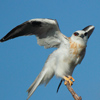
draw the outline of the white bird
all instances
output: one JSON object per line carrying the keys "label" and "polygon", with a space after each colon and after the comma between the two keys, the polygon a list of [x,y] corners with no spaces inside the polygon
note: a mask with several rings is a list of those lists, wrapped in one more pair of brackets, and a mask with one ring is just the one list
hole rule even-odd
{"label": "white bird", "polygon": [[44,46],[46,48],[50,48],[55,47],[57,48],[53,53],[49,55],[48,59],[46,61],[42,70],[27,91],[28,91],[28,96],[27,100],[30,98],[30,97],[34,92],[39,85],[44,83],[47,85],[50,80],[54,75],[61,78],[61,79],[65,81],[64,83],[66,86],[68,80],[71,86],[75,80],[74,79],[72,76],[73,71],[76,66],[76,65],[80,64],[85,55],[87,44],[87,42],[94,29],[94,26],[90,25],[81,30],[79,30],[73,33],[71,37],[67,37],[61,33],[57,22],[56,20],[48,19],[32,19],[30,20],[25,22],[20,25],[17,26],[13,29],[5,36],[0,40],[0,42],[2,42],[6,41],[10,39],[12,39],[19,36],[36,35],[37,41],[37,42],[40,46]]}

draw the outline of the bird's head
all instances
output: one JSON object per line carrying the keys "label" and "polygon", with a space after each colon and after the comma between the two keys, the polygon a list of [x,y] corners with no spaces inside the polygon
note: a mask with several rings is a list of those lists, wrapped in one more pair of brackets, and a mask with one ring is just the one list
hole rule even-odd
{"label": "bird's head", "polygon": [[89,38],[93,31],[95,27],[91,25],[88,26],[81,30],[79,30],[73,33],[71,37],[71,40],[75,42],[80,43],[84,45],[86,45]]}

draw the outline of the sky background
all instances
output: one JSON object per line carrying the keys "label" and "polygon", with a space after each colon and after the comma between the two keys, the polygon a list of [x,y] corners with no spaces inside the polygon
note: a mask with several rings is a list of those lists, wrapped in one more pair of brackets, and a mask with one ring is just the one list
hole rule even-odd
{"label": "sky background", "polygon": [[[85,57],[80,65],[77,66],[74,71],[73,76],[75,79],[74,85],[72,86],[73,88],[79,96],[81,96],[83,100],[100,100],[100,0],[7,0],[0,0],[0,38],[1,38],[8,33],[11,29],[25,21],[35,18],[48,18],[55,19],[58,21],[60,29],[62,33],[69,37],[71,36],[74,31],[80,30],[89,25],[94,25],[95,29],[93,33],[89,39],[87,46],[87,51]],[[26,36],[28,37],[23,36],[23,37],[16,38],[3,43],[0,43],[0,99],[3,100],[26,100],[27,96],[27,92],[26,91],[35,79],[42,69],[47,58],[49,54],[53,52],[54,49],[44,49],[44,47],[41,47],[37,45],[37,41],[35,37],[36,36]],[[61,80],[54,77],[45,88],[44,85],[39,86],[35,92],[29,100],[73,100],[73,98],[64,84],[63,83],[57,95],[56,91],[57,87],[60,81]]]}

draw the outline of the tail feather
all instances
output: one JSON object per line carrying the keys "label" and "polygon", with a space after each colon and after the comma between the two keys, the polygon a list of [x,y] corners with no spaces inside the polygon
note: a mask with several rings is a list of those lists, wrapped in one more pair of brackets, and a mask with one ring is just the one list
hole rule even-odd
{"label": "tail feather", "polygon": [[45,75],[46,74],[41,72],[37,77],[33,83],[31,85],[27,91],[28,92],[28,96],[27,100],[28,100],[35,91],[40,84],[41,84]]}

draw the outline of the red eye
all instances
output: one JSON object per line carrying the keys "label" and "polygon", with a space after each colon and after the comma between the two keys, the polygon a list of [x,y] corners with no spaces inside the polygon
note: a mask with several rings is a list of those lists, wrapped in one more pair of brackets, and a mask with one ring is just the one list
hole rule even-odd
{"label": "red eye", "polygon": [[74,35],[77,36],[80,34],[77,32],[75,32]]}

